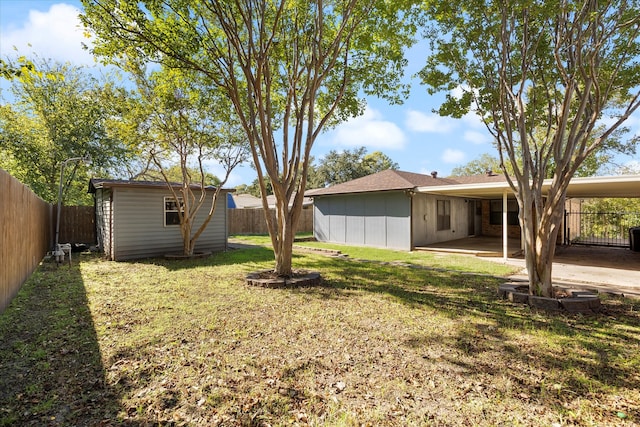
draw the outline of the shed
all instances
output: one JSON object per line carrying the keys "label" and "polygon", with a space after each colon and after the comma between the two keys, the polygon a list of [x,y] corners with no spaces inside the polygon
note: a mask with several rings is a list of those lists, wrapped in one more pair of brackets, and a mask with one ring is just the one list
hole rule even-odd
{"label": "shed", "polygon": [[[181,253],[183,247],[179,224],[177,220],[177,207],[167,183],[162,181],[137,181],[102,179],[93,179],[89,182],[89,192],[94,194],[96,234],[99,247],[108,259],[116,261],[165,255],[169,253]],[[222,190],[217,201],[214,215],[203,233],[197,240],[195,250],[199,252],[220,251],[227,249],[228,233],[227,207],[228,199],[227,194],[233,190]],[[209,211],[208,207],[203,206],[198,213],[194,226],[199,227],[204,221]],[[205,187],[204,191],[211,194],[206,197],[212,197],[216,187]],[[200,186],[193,186],[196,197],[200,194]],[[178,187],[182,184],[172,184]]]}

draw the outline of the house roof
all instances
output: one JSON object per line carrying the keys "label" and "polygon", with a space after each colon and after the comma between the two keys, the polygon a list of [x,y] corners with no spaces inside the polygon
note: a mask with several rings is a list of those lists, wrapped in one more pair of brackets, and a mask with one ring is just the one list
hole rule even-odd
{"label": "house roof", "polygon": [[[89,186],[88,193],[95,193],[96,189],[121,187],[122,188],[167,188],[168,184],[163,181],[140,181],[128,180],[108,179],[92,178],[89,182]],[[174,188],[178,188],[182,186],[182,183],[170,183]],[[191,184],[191,189],[199,189],[202,187],[198,184]],[[215,190],[216,186],[206,186],[204,190]],[[221,191],[226,192],[232,192],[236,190],[232,189],[226,189],[222,188]]]}
{"label": "house roof", "polygon": [[434,176],[415,173],[393,170],[388,169],[380,172],[339,184],[324,188],[309,190],[305,192],[305,196],[314,196],[342,194],[372,192],[389,191],[408,190],[423,186],[435,186],[456,183],[451,178],[434,178]]}
{"label": "house roof", "polygon": [[262,199],[249,194],[234,194],[233,197],[235,204],[237,208],[262,208]]}
{"label": "house roof", "polygon": [[[413,190],[417,192],[469,198],[501,198],[503,194],[512,195],[512,190],[503,174],[491,173],[469,176],[438,178],[428,175],[398,171],[388,170],[326,188],[310,190],[305,193],[306,196],[318,196],[357,193],[389,191],[396,190]],[[640,197],[640,175],[622,175],[619,176],[578,177],[572,179],[567,192],[567,198],[614,197],[628,198],[633,197]],[[543,184],[543,192],[547,191],[551,184],[551,179],[546,179]]]}
{"label": "house roof", "polygon": [[[275,195],[272,194],[267,196],[267,202],[270,208],[275,208],[276,204],[276,199]],[[307,207],[312,205],[313,204],[313,200],[309,197],[309,195],[305,193],[305,197],[303,199],[303,207]],[[292,206],[293,202],[294,199],[297,193],[295,192],[294,191],[289,201],[289,206]],[[262,205],[259,206],[262,207]]]}

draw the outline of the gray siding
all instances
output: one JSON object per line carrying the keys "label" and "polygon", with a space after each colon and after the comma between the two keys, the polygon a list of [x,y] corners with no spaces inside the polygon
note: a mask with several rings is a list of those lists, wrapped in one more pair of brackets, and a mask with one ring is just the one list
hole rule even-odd
{"label": "gray siding", "polygon": [[314,201],[314,236],[320,241],[409,250],[411,249],[411,199],[402,192],[390,192],[386,193],[373,193],[350,195],[341,195],[316,197]]}
{"label": "gray siding", "polygon": [[[164,226],[164,197],[172,195],[165,189],[115,188],[113,196],[113,232],[111,233],[112,259],[121,260],[165,255],[169,253],[182,253],[182,239],[179,226]],[[214,251],[226,249],[227,234],[226,211],[226,194],[222,193],[222,197],[218,199],[214,216],[201,236],[197,239],[195,251]],[[209,210],[208,205],[202,207],[199,212],[194,227],[194,231],[204,220]]]}

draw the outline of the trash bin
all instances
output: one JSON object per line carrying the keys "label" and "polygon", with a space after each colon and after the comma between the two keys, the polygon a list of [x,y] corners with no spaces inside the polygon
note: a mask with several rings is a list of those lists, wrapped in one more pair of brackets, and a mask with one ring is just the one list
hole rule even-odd
{"label": "trash bin", "polygon": [[633,227],[629,229],[629,231],[630,249],[633,251],[640,252],[640,227]]}

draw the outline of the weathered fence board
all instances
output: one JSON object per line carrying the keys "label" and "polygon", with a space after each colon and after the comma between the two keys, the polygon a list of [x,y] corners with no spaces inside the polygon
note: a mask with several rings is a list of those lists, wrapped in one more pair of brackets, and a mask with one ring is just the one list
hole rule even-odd
{"label": "weathered fence board", "polygon": [[[239,234],[269,234],[263,209],[257,208],[255,209],[228,209],[228,221],[229,227],[228,232],[230,235]],[[313,209],[303,209],[298,224],[297,233],[311,232],[313,229]],[[270,211],[275,222],[275,210],[271,209]]]}
{"label": "weathered fence board", "polygon": [[[95,211],[93,206],[62,206],[60,220],[60,226],[59,243],[77,243],[92,244],[96,243]],[[57,205],[53,209],[55,222],[57,219]]]}
{"label": "weathered fence board", "polygon": [[52,212],[51,205],[39,198],[26,186],[14,178],[5,171],[0,168],[0,312],[4,310],[17,293],[24,282],[37,267],[51,246]]}

